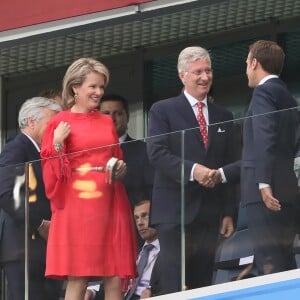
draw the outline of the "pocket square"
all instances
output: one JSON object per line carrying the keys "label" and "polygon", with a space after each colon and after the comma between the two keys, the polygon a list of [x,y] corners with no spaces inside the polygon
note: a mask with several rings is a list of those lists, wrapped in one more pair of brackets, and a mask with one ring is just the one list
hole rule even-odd
{"label": "pocket square", "polygon": [[224,130],[223,130],[219,127],[217,131],[218,132],[222,133],[226,131]]}

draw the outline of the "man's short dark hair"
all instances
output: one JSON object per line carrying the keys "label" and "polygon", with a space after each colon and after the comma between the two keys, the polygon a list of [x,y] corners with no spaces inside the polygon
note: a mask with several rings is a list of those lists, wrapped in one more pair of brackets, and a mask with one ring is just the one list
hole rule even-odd
{"label": "man's short dark hair", "polygon": [[129,109],[128,102],[126,98],[120,95],[116,94],[106,94],[101,98],[100,105],[101,107],[101,103],[108,101],[112,101],[121,102],[126,113],[128,118],[129,118]]}
{"label": "man's short dark hair", "polygon": [[141,205],[148,203],[152,204],[151,203],[150,198],[149,200],[147,199],[143,199],[145,200],[141,200],[137,202],[134,204],[134,208]]}
{"label": "man's short dark hair", "polygon": [[255,58],[261,65],[263,69],[267,72],[271,74],[280,75],[284,66],[285,54],[283,50],[276,42],[268,40],[259,40],[249,46],[250,56],[251,60]]}

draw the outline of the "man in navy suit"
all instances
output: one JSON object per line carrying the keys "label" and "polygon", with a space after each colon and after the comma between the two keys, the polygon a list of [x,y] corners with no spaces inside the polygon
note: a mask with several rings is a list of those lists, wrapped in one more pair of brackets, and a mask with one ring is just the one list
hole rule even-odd
{"label": "man in navy suit", "polygon": [[[7,279],[9,300],[24,300],[25,294],[25,223],[28,222],[28,271],[29,300],[58,300],[60,295],[61,282],[45,278],[46,241],[48,233],[51,213],[49,201],[46,197],[42,177],[39,152],[46,124],[53,115],[62,109],[55,101],[40,97],[35,97],[24,102],[19,113],[19,126],[21,132],[5,145],[0,155],[0,205],[1,211],[0,215],[1,223],[0,261]],[[28,167],[28,197],[25,197],[25,163]],[[25,199],[28,200],[28,217],[25,213]]]}
{"label": "man in navy suit", "polygon": [[279,76],[283,69],[285,54],[279,45],[272,41],[259,40],[250,46],[248,56],[246,61],[247,67],[246,71],[249,87],[254,89],[252,97],[243,126],[243,143],[242,160],[238,162],[223,168],[224,174],[228,183],[241,178],[242,204],[246,206],[248,226],[254,249],[254,260],[259,274],[266,274],[289,270],[296,268],[295,257],[293,251],[293,243],[296,232],[295,221],[298,197],[297,180],[293,170],[293,164],[296,151],[296,132],[299,122],[296,102]]}
{"label": "man in navy suit", "polygon": [[129,119],[129,108],[127,99],[117,94],[107,94],[101,99],[100,108],[102,113],[111,115],[115,125],[123,153],[127,168],[127,173],[124,179],[124,184],[132,207],[132,209],[139,199],[151,199],[153,180],[153,170],[149,163],[146,150],[146,143],[142,141],[131,138],[127,132]]}
{"label": "man in navy suit", "polygon": [[[234,197],[228,197],[223,185],[212,189],[212,184],[208,168],[218,168],[226,162],[234,161],[232,146],[232,113],[206,99],[211,87],[213,76],[210,57],[208,51],[200,47],[188,47],[181,52],[178,59],[178,74],[184,86],[183,92],[178,96],[154,103],[149,113],[149,132],[147,140],[148,155],[150,162],[155,167],[155,174],[151,210],[151,223],[157,230],[161,246],[160,259],[157,267],[160,273],[160,287],[164,293],[176,292],[184,288],[197,288],[211,284],[216,246],[219,233],[228,238],[234,231],[233,218],[236,209]],[[184,197],[185,248],[186,280],[184,284],[181,279],[181,203],[183,193]],[[204,104],[203,110],[205,121],[208,126],[208,143],[206,147],[197,121],[198,101]]]}

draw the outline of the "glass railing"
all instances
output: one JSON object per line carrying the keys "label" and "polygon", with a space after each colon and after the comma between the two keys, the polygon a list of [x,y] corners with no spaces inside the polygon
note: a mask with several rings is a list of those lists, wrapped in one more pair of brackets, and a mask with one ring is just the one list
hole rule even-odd
{"label": "glass railing", "polygon": [[[132,272],[132,262],[139,261],[145,241],[153,243],[145,270],[153,268],[151,281],[146,271],[133,294],[141,295],[143,288],[151,286],[152,296],[224,283],[296,268],[300,265],[300,243],[298,237],[299,228],[296,223],[298,212],[298,179],[300,172],[300,162],[295,160],[297,147],[294,122],[298,117],[298,108],[237,119],[211,123],[208,127],[208,147],[204,147],[199,128],[186,125],[181,128],[178,119],[178,127],[164,133],[141,140],[124,142],[121,146],[127,167],[127,174],[123,181],[127,194],[126,198],[121,182],[114,178],[116,171],[111,164],[112,171],[108,172],[107,161],[113,156],[118,156],[119,145],[107,145],[72,153],[68,153],[42,160],[35,160],[22,164],[7,163],[2,156],[0,172],[1,236],[1,257],[2,269],[15,279],[10,282],[3,275],[1,290],[3,300],[9,299],[8,295],[16,289],[17,278],[22,281],[21,289],[25,299],[34,300],[33,294],[44,293],[45,300],[51,292],[54,299],[64,299],[67,276],[88,276],[91,283],[104,288],[99,276],[106,275],[122,274],[122,291],[130,293],[138,280],[128,280]],[[285,262],[275,250],[276,239],[285,247]],[[41,164],[50,202],[43,197],[44,187],[41,177]],[[267,187],[259,191],[259,184],[270,184],[272,195]],[[50,277],[58,280],[45,280],[44,272]],[[18,277],[14,273],[18,268],[23,270]],[[223,168],[223,179],[217,170]],[[48,236],[48,249],[46,254],[46,240]],[[259,254],[267,251],[269,255],[265,256]],[[261,225],[266,220],[269,227]],[[241,163],[232,164],[242,158]],[[160,247],[156,240],[158,234]],[[136,234],[136,240],[131,237]],[[7,159],[11,159],[8,152]]]}

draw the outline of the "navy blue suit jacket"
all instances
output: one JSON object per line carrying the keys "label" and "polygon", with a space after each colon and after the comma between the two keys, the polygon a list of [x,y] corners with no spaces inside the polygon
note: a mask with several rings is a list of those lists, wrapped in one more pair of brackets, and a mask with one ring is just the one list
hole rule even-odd
{"label": "navy blue suit jacket", "polygon": [[291,96],[286,86],[282,80],[278,78],[273,78],[268,80],[263,84],[258,86],[254,89],[252,98],[245,118],[243,129],[243,145],[242,160],[223,168],[226,178],[230,182],[241,178],[242,204],[262,202],[262,198],[258,187],[258,183],[265,183],[270,185],[274,196],[282,203],[296,203],[297,199],[297,181],[293,169],[293,164],[296,151],[296,131],[299,124],[299,119],[297,109],[291,109],[297,106],[295,99]]}
{"label": "navy blue suit jacket", "polygon": [[[31,141],[24,134],[20,133],[6,144],[0,155],[0,204],[1,212],[0,217],[2,226],[1,231],[0,256],[1,262],[4,262],[24,259],[25,209],[24,211],[24,185],[17,191],[22,200],[20,206],[16,207],[13,192],[15,184],[16,176],[23,176],[25,162],[32,162],[32,175],[36,180],[37,185],[33,186],[33,190],[29,191],[32,201],[29,205],[29,235],[28,233],[30,252],[30,259],[45,262],[46,241],[36,235],[36,232],[43,219],[50,220],[51,215],[49,201],[46,197],[42,177],[40,162],[40,157],[39,153]],[[33,240],[32,236],[37,236]]]}
{"label": "navy blue suit jacket", "polygon": [[[190,223],[201,212],[203,218],[209,219],[214,222],[222,216],[233,216],[235,211],[235,201],[233,197],[226,197],[225,187],[221,185],[213,189],[207,189],[195,182],[190,182],[190,175],[194,163],[199,163],[214,169],[234,160],[232,148],[234,146],[232,142],[233,134],[231,121],[233,117],[231,113],[223,108],[212,103],[208,103],[209,121],[210,125],[208,130],[209,142],[207,151],[204,147],[198,124],[192,108],[184,94],[154,103],[149,113],[149,132],[147,140],[148,158],[155,169],[155,173],[151,211],[151,224],[168,223],[180,223],[181,207],[181,181],[184,185],[185,197],[185,223]],[[202,209],[202,201],[206,201],[206,211]],[[182,161],[184,166],[184,171],[182,174]],[[182,159],[182,151],[184,151],[184,159]]]}
{"label": "navy blue suit jacket", "polygon": [[121,142],[121,147],[127,167],[127,173],[123,181],[132,207],[139,201],[147,199],[151,200],[152,195],[153,177],[153,169],[150,165],[147,155],[146,147],[146,143],[142,141],[132,139],[128,134],[125,140],[122,144]]}

